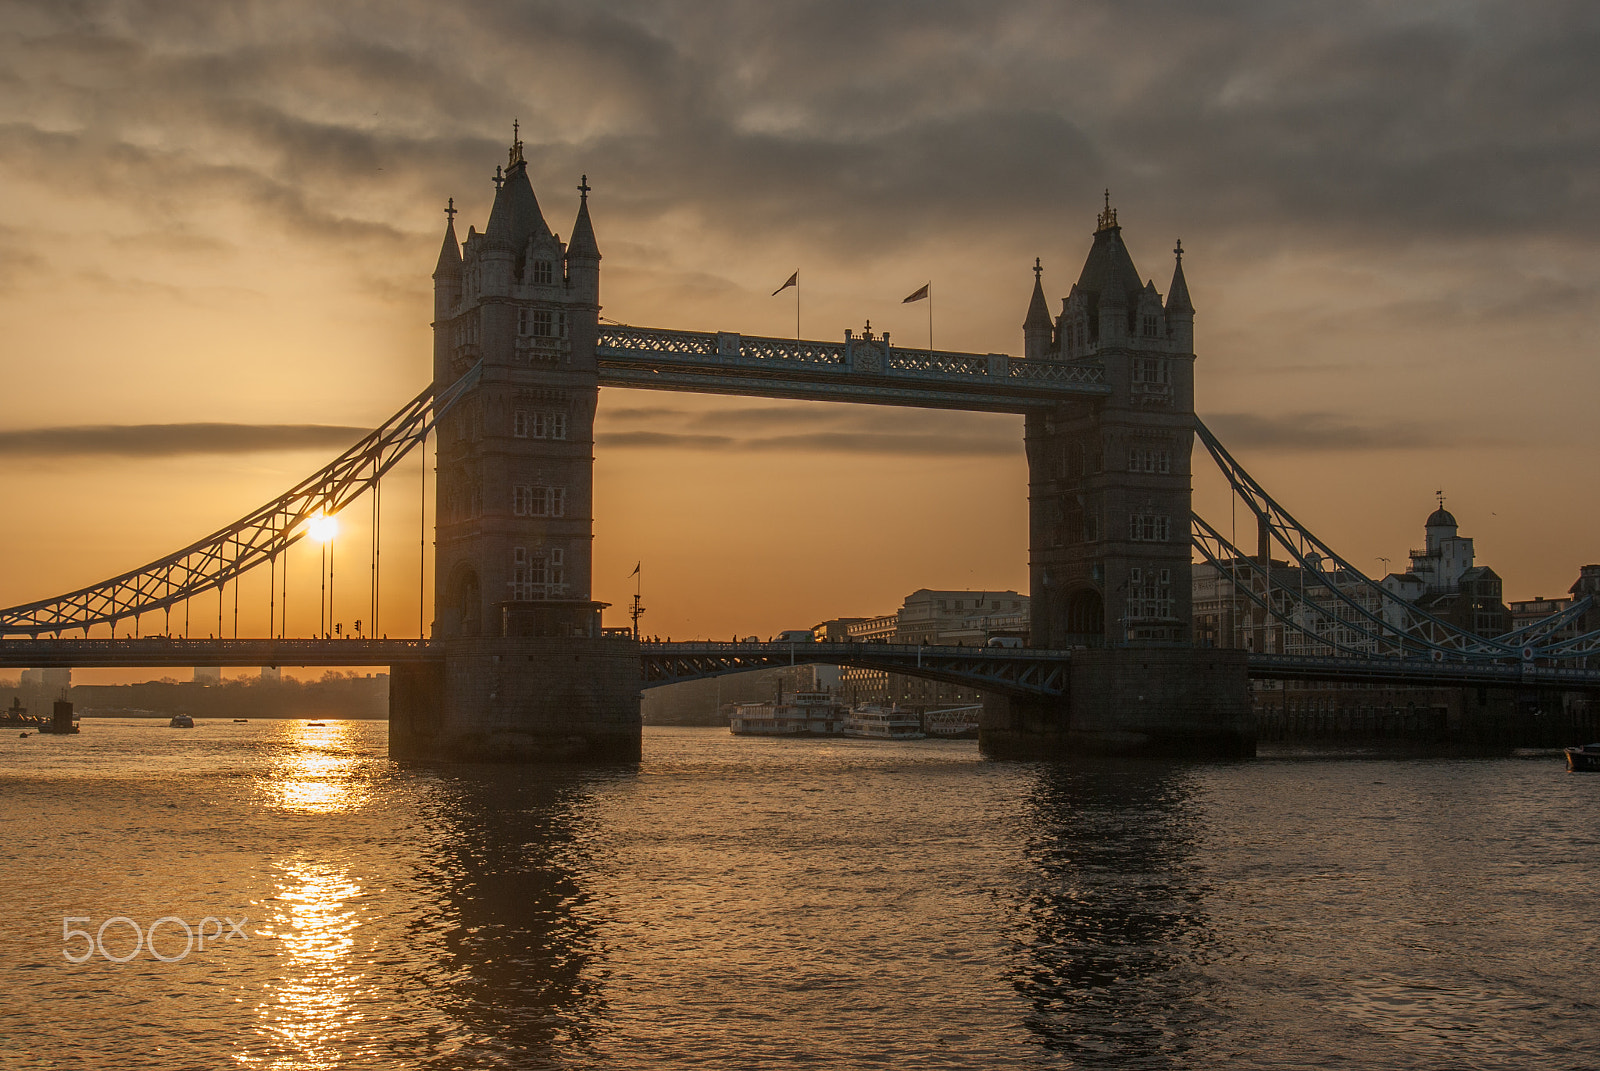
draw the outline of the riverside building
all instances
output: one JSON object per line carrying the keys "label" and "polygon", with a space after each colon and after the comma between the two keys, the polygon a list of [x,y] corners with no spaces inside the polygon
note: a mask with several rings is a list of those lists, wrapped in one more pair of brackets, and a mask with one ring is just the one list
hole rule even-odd
{"label": "riverside building", "polygon": [[[1518,621],[1503,601],[1503,581],[1492,568],[1477,563],[1473,539],[1461,535],[1457,519],[1441,505],[1424,521],[1424,546],[1409,551],[1409,569],[1383,577],[1380,595],[1357,576],[1309,555],[1307,568],[1273,559],[1267,591],[1258,591],[1279,613],[1268,614],[1224,573],[1208,563],[1194,565],[1192,602],[1196,643],[1212,647],[1230,647],[1263,653],[1327,657],[1373,646],[1352,624],[1358,616],[1340,596],[1399,627],[1405,607],[1416,607],[1480,636],[1493,637],[1509,632]],[[1550,705],[1548,728],[1554,735],[1578,730],[1573,718],[1594,720],[1589,703],[1519,695],[1509,689],[1388,686],[1318,682],[1253,681],[1250,689],[1261,741],[1318,738],[1449,738],[1465,744],[1522,743],[1528,727],[1521,714]],[[1600,591],[1600,566],[1585,566],[1571,593]],[[1304,630],[1283,623],[1301,600],[1317,608],[1300,619],[1317,627]],[[1556,600],[1539,600],[1517,616],[1525,619],[1528,612]],[[1577,635],[1582,621],[1568,626]],[[1600,610],[1593,616],[1600,628]]]}
{"label": "riverside building", "polygon": [[[995,636],[1014,636],[1027,641],[1030,597],[1014,591],[937,590],[921,588],[907,596],[896,613],[872,617],[831,619],[814,626],[813,633],[819,641],[982,646]],[[837,688],[843,702],[892,704],[921,709],[981,702],[981,693],[944,683],[849,667],[841,669]]]}

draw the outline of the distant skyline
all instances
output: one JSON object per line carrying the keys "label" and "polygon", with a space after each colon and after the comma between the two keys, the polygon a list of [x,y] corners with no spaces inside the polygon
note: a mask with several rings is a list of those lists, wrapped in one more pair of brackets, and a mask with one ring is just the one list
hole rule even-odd
{"label": "distant skyline", "polygon": [[[1138,268],[1164,292],[1178,236],[1196,312],[1197,410],[1286,507],[1359,566],[1401,568],[1439,489],[1512,600],[1561,593],[1600,552],[1594,485],[1600,229],[1600,10],[1575,3],[1239,3],[1087,3],[509,4],[8,3],[0,85],[0,377],[7,401],[0,424],[0,606],[57,594],[140,565],[229,522],[313,469],[417,392],[430,368],[431,279],[447,197],[481,230],[515,118],[545,217],[565,236],[586,174],[602,261],[603,314],[628,324],[793,335],[793,294],[771,292],[798,270],[805,336],[831,340],[870,321],[905,345],[927,344],[927,308],[900,300],[931,277],[939,347],[1017,353],[1037,255],[1053,313],[1077,276],[1107,186]],[[595,590],[620,625],[634,561],[644,560],[648,632],[676,637],[768,634],[836,615],[886,613],[916,587],[1026,589],[1026,482],[1020,418],[604,390],[597,424]],[[409,461],[386,503],[386,632],[416,631],[417,465]],[[361,523],[352,519],[346,621],[363,616]],[[1226,529],[1230,509],[1197,460],[1196,507]],[[315,608],[311,588],[291,592],[291,612]]]}

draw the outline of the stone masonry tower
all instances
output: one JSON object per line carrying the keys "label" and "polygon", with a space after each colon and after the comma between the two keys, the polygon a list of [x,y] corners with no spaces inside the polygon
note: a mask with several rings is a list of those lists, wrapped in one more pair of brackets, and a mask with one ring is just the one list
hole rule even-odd
{"label": "stone masonry tower", "polygon": [[1072,649],[1067,694],[1057,700],[986,697],[979,738],[986,753],[1021,757],[1060,754],[1249,755],[1255,748],[1244,652],[1193,648],[1191,623],[1190,460],[1193,436],[1193,311],[1182,269],[1181,248],[1165,303],[1150,280],[1141,283],[1108,198],[1081,274],[1052,322],[1038,267],[1024,327],[1024,359],[1098,364],[1112,393],[1028,414],[1025,425],[1030,492],[1031,643],[1037,648]]}
{"label": "stone masonry tower", "polygon": [[1107,398],[1070,403],[1027,418],[1026,438],[1030,472],[1030,526],[1033,645],[1043,647],[1154,645],[1190,642],[1190,456],[1193,438],[1193,313],[1182,269],[1181,248],[1165,304],[1151,281],[1141,282],[1108,199],[1080,276],[1064,301],[1061,315],[1050,325],[1038,279],[1024,330],[1027,357],[1100,362],[1113,393]]}
{"label": "stone masonry tower", "polygon": [[447,656],[436,702],[407,702],[391,728],[391,751],[402,757],[485,759],[637,758],[639,663],[632,641],[601,635],[600,609],[591,592],[593,424],[598,396],[597,355],[600,256],[589,214],[585,180],[570,241],[564,245],[547,224],[531,186],[521,141],[513,141],[506,167],[496,169],[494,202],[484,232],[469,227],[463,250],[457,243],[452,208],[434,277],[434,383],[440,391],[481,364],[478,381],[438,423],[434,639]]}

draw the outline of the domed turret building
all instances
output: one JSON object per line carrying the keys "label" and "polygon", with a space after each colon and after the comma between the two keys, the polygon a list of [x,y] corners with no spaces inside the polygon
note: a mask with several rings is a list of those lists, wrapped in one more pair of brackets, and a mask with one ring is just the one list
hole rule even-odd
{"label": "domed turret building", "polygon": [[1455,516],[1444,508],[1442,495],[1438,506],[1426,519],[1424,548],[1409,551],[1410,565],[1408,573],[1388,575],[1382,585],[1401,599],[1480,636],[1494,636],[1509,631],[1512,625],[1511,611],[1503,604],[1503,580],[1488,566],[1476,565],[1473,538],[1461,536]]}

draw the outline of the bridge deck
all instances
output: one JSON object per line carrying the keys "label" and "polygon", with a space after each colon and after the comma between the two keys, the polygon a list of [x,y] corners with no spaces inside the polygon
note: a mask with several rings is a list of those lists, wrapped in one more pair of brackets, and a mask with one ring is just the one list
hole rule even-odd
{"label": "bridge deck", "polygon": [[601,385],[791,399],[847,401],[929,408],[1020,413],[1079,397],[1110,394],[1099,364],[1029,360],[1004,355],[909,349],[853,337],[837,343],[620,326],[602,326],[597,349]]}
{"label": "bridge deck", "polygon": [[[850,666],[949,682],[963,687],[1019,696],[1065,695],[1072,651],[875,643],[804,643],[648,642],[640,644],[643,687],[788,665],[823,664]],[[185,639],[151,637],[108,639],[0,639],[0,668],[144,668],[210,666],[389,666],[443,659],[442,648],[417,639]],[[1600,669],[1575,669],[1501,662],[1463,662],[1251,654],[1248,674],[1257,679],[1345,682],[1423,686],[1548,687],[1600,691]]]}
{"label": "bridge deck", "polygon": [[244,667],[261,666],[387,666],[428,661],[442,657],[442,652],[417,639],[184,639],[155,637],[151,638],[0,640],[0,668],[140,668],[213,666]]}
{"label": "bridge deck", "polygon": [[1071,652],[1022,648],[995,648],[878,643],[780,643],[689,642],[640,644],[646,687],[758,669],[804,664],[830,664],[882,671],[941,681],[979,690],[1019,696],[1057,696],[1065,694]]}

